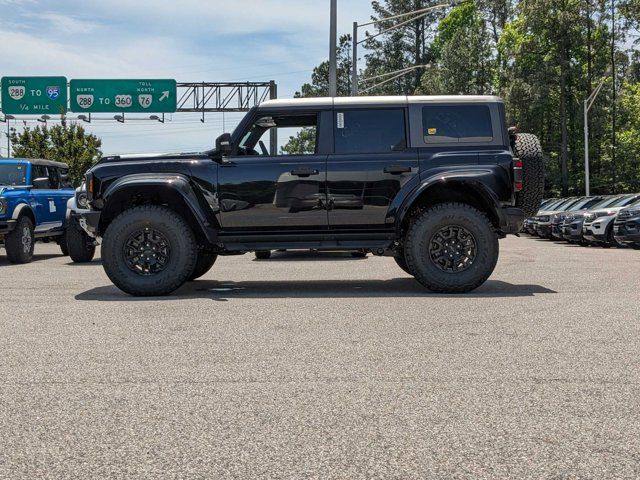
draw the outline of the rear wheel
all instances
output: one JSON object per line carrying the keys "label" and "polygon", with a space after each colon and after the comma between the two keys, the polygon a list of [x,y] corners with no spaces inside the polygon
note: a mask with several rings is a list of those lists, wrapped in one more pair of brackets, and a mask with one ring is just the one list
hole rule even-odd
{"label": "rear wheel", "polygon": [[95,255],[96,246],[94,244],[91,238],[83,231],[73,225],[69,225],[65,234],[65,240],[71,260],[76,263],[87,263],[92,261]]}
{"label": "rear wheel", "polygon": [[126,210],[114,219],[105,232],[102,247],[102,260],[105,271],[113,283],[121,290],[135,296],[157,296],[169,294],[184,284],[194,272],[197,260],[197,244],[192,230],[180,215],[165,207],[153,205],[143,205]]}
{"label": "rear wheel", "polygon": [[514,153],[516,157],[522,160],[523,164],[523,187],[521,191],[516,194],[516,206],[524,211],[526,217],[534,216],[538,212],[543,198],[544,190],[544,162],[541,145],[538,139],[535,135],[522,133],[516,135]]}
{"label": "rear wheel", "polygon": [[34,225],[30,218],[26,216],[22,216],[18,220],[14,230],[5,236],[5,247],[8,259],[11,263],[18,264],[24,264],[28,263],[32,260],[34,251]]}
{"label": "rear wheel", "polygon": [[495,268],[499,253],[498,237],[491,223],[483,213],[469,205],[457,203],[438,204],[424,211],[416,217],[410,226],[405,239],[405,256],[408,268],[419,282],[431,291],[443,293],[464,293],[477,288],[487,280]]}
{"label": "rear wheel", "polygon": [[271,251],[269,250],[265,250],[261,251],[256,251],[255,254],[256,259],[261,260],[265,260],[270,258],[271,256]]}
{"label": "rear wheel", "polygon": [[195,268],[189,279],[191,281],[195,280],[201,277],[207,273],[213,266],[217,259],[217,254],[204,252],[200,251],[198,255]]}

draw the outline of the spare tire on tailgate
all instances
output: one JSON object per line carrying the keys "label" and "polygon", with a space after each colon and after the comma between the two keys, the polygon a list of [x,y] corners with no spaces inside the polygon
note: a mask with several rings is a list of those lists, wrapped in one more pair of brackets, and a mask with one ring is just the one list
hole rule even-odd
{"label": "spare tire on tailgate", "polygon": [[538,211],[542,201],[544,192],[544,162],[540,142],[536,136],[532,134],[522,133],[517,133],[515,138],[514,147],[514,155],[518,158],[522,160],[523,166],[522,177],[523,175],[523,187],[521,191],[516,193],[516,206],[524,211],[526,218],[535,215]]}

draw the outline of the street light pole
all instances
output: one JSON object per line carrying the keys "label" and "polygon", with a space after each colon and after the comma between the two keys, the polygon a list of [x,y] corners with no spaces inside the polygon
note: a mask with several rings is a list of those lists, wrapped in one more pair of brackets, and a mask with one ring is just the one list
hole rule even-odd
{"label": "street light pole", "polygon": [[329,96],[333,97],[337,97],[337,21],[337,0],[330,0],[330,34],[329,79]]}
{"label": "street light pole", "polygon": [[353,21],[353,36],[352,41],[353,45],[352,52],[352,67],[351,90],[351,96],[358,96],[358,84],[357,61],[357,55],[358,33],[358,23]]}
{"label": "street light pole", "polygon": [[585,163],[585,192],[586,196],[590,196],[590,184],[589,161],[589,137],[588,114],[594,102],[601,90],[605,82],[604,78],[596,88],[584,102],[584,145],[585,153],[584,151]]}

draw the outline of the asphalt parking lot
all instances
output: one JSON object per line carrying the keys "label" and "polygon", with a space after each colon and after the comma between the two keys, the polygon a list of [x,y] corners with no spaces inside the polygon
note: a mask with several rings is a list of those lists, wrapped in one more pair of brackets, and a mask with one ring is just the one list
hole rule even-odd
{"label": "asphalt parking lot", "polygon": [[386,478],[638,478],[640,474],[640,251],[578,247],[530,238],[510,238],[501,242],[501,258],[494,276],[476,292],[460,296],[428,294],[388,258],[353,259],[347,255],[277,254],[269,261],[255,261],[252,255],[221,258],[208,275],[164,299],[134,299],[112,287],[98,262],[75,266],[52,245],[37,244],[34,263],[13,267],[0,252],[0,378],[0,478]]}

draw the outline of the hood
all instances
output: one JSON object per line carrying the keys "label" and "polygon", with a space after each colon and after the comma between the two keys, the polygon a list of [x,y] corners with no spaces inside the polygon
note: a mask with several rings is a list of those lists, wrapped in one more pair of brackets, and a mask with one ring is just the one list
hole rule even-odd
{"label": "hood", "polygon": [[187,152],[185,153],[155,153],[141,154],[119,155],[106,156],[100,159],[96,165],[107,163],[124,162],[131,161],[135,162],[144,161],[153,161],[192,158],[206,158],[208,154],[200,152]]}

